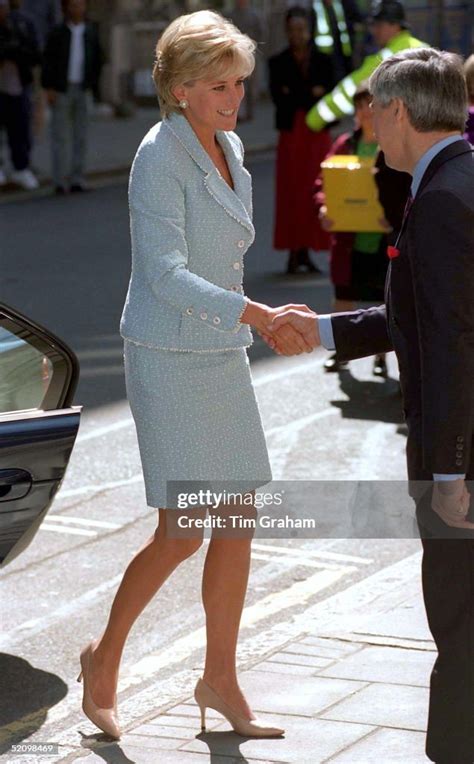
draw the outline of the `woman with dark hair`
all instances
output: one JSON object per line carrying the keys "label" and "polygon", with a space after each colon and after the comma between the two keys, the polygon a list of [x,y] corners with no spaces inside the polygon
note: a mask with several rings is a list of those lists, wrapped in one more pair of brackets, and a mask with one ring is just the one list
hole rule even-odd
{"label": "woman with dark hair", "polygon": [[308,249],[318,250],[329,248],[329,238],[314,215],[312,208],[312,186],[322,161],[330,149],[331,141],[328,129],[315,134],[306,126],[305,117],[307,112],[320,97],[333,88],[333,70],[330,57],[320,52],[313,41],[311,32],[312,24],[311,17],[303,7],[294,6],[286,13],[286,29],[289,46],[269,60],[270,92],[276,107],[276,126],[280,134],[277,152],[274,249],[289,249],[288,273],[294,273],[301,266],[306,267],[309,272],[319,272],[310,259]]}

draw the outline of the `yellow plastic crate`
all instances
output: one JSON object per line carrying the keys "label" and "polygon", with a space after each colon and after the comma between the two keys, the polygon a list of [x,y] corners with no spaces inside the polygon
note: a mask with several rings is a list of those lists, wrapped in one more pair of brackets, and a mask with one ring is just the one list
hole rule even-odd
{"label": "yellow plastic crate", "polygon": [[378,199],[378,193],[373,174],[374,162],[371,158],[362,158],[355,155],[335,155],[321,163],[324,190],[328,217],[335,222],[331,231],[339,232],[384,232],[379,221],[385,215]]}

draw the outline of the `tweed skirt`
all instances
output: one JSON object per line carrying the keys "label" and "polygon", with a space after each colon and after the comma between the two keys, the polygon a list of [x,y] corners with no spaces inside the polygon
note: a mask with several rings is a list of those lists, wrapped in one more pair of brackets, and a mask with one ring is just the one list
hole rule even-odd
{"label": "tweed skirt", "polygon": [[127,395],[135,423],[144,478],[147,504],[155,508],[176,508],[176,503],[170,502],[169,484],[171,480],[173,491],[193,491],[192,483],[205,490],[221,490],[228,481],[238,483],[240,491],[250,491],[271,481],[272,477],[261,419],[253,387],[248,356],[244,348],[215,352],[203,352],[156,350],[125,339],[124,354]]}

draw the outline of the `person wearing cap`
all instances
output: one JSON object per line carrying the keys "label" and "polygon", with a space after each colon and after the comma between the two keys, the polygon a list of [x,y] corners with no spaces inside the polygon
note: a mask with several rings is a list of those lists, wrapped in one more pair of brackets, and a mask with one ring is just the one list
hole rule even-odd
{"label": "person wearing cap", "polygon": [[429,46],[411,35],[406,22],[404,5],[398,0],[377,0],[372,8],[371,21],[372,32],[377,44],[381,47],[377,53],[367,56],[360,67],[340,81],[334,89],[317,102],[307,114],[306,121],[309,128],[317,132],[338,119],[354,114],[353,97],[358,85],[369,78],[382,61],[397,53],[409,49]]}

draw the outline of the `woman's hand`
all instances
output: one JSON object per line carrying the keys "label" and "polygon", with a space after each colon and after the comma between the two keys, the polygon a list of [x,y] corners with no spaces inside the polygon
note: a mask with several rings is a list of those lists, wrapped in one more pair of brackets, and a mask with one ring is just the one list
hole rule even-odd
{"label": "woman's hand", "polygon": [[334,221],[327,216],[327,208],[324,204],[319,211],[319,220],[322,228],[326,231],[330,232],[334,225]]}

